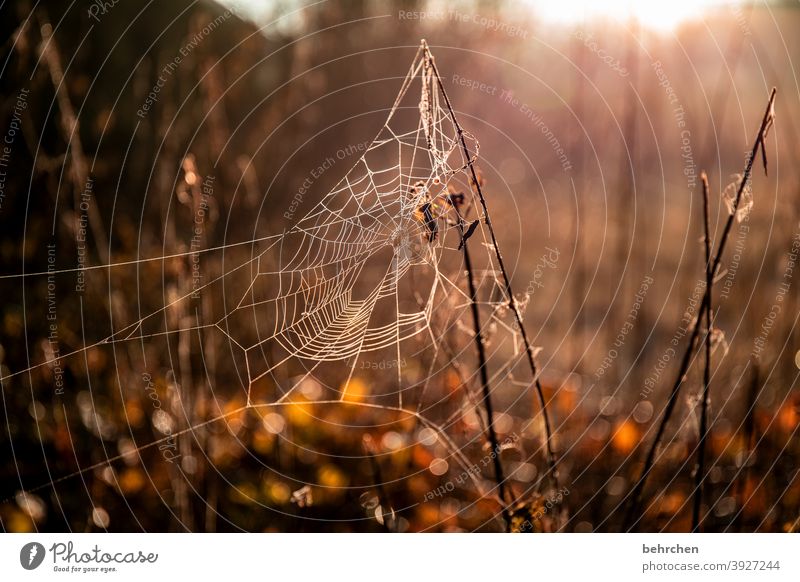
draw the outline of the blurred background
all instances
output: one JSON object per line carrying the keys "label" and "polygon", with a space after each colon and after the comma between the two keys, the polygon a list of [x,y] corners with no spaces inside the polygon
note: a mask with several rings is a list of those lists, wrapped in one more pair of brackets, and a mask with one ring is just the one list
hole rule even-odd
{"label": "blurred background", "polygon": [[[705,518],[707,531],[797,531],[800,517],[800,421],[797,253],[800,249],[799,117],[800,4],[796,1],[617,1],[366,2],[324,1],[21,2],[2,4],[0,148],[0,362],[4,429],[0,433],[0,525],[6,531],[498,531],[504,528],[484,436],[484,411],[469,396],[479,390],[468,329],[453,342],[459,361],[429,384],[433,406],[420,417],[385,405],[382,386],[398,369],[411,386],[426,376],[426,356],[373,360],[346,379],[348,400],[375,407],[321,404],[340,371],[305,383],[284,408],[247,409],[247,400],[276,401],[273,383],[249,384],[244,361],[226,334],[198,332],[197,325],[226,313],[252,280],[252,272],[219,293],[179,300],[260,253],[259,239],[289,230],[341,180],[384,124],[423,38],[427,40],[460,123],[481,143],[477,165],[502,251],[537,355],[559,463],[557,486],[547,476],[541,413],[529,379],[509,377],[492,392],[501,458],[514,504],[514,528],[529,531],[620,531],[623,506],[663,412],[704,288],[701,170],[710,181],[712,240],[719,241],[729,211],[724,199],[741,174],[773,86],[778,88],[774,126],[765,141],[769,173],[754,165],[751,210],[733,225],[714,292],[715,314]],[[640,530],[688,531],[698,438],[702,358],[694,359],[645,492]]]}

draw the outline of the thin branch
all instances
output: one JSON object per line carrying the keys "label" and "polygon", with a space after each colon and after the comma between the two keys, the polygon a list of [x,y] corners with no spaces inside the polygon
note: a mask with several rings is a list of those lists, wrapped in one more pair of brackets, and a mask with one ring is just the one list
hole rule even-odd
{"label": "thin branch", "polygon": [[[671,417],[678,400],[680,389],[685,379],[699,335],[700,323],[708,306],[705,295],[692,328],[689,343],[682,359],[678,374],[672,388],[661,420],[654,439],[648,451],[643,468],[628,497],[629,503],[624,522],[624,529],[628,529],[641,504],[643,491],[648,477],[654,465],[656,453],[665,433],[666,426]],[[750,182],[753,165],[759,149],[764,147],[764,139],[774,120],[774,103],[777,89],[773,88],[753,146],[747,158],[743,175],[737,191],[732,210],[725,224],[712,266],[712,273],[716,273],[720,265],[727,240],[737,213],[744,190]]]}
{"label": "thin branch", "polygon": [[459,211],[457,205],[453,204],[453,208],[457,218],[457,225],[462,243],[461,247],[464,259],[469,293],[475,343],[479,362],[479,370],[483,400],[487,416],[487,437],[491,447],[494,471],[498,489],[498,495],[502,508],[503,517],[507,530],[510,530],[511,518],[506,500],[504,472],[500,458],[500,448],[494,425],[494,416],[488,372],[488,367],[477,299],[477,292],[471,258],[465,236],[464,220]]}
{"label": "thin branch", "polygon": [[545,428],[545,446],[550,478],[554,489],[558,489],[557,467],[555,455],[552,448],[552,431],[537,367],[535,362],[534,353],[519,310],[491,221],[486,201],[465,139],[463,130],[458,121],[444,86],[433,56],[423,40],[423,46],[433,72],[456,130],[483,211],[484,221],[488,229],[499,269],[502,275],[509,307],[514,314],[525,349],[535,388],[543,416]]}
{"label": "thin branch", "polygon": [[695,478],[694,501],[692,519],[692,531],[697,532],[700,528],[700,516],[703,497],[705,465],[705,452],[709,429],[708,424],[708,414],[711,359],[711,338],[712,330],[711,326],[713,275],[711,268],[711,247],[709,209],[709,188],[707,176],[704,171],[701,176],[703,200],[704,239],[705,253],[705,264],[706,280],[705,301],[708,306],[705,313],[705,325],[706,329],[705,346],[705,357],[703,379],[698,456]]}
{"label": "thin branch", "polygon": [[[79,206],[79,196],[83,193],[90,178],[89,170],[82,145],[79,122],[70,99],[58,47],[53,34],[53,29],[42,8],[38,13],[41,37],[40,54],[46,64],[60,112],[59,125],[69,158],[74,194],[74,209],[76,213]],[[109,245],[101,217],[96,203],[92,202],[88,205],[87,214],[101,264],[109,264]]]}

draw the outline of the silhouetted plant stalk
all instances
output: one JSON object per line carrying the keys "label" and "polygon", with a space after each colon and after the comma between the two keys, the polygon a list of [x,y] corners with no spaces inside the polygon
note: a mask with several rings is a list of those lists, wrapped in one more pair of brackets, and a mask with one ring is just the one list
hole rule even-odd
{"label": "silhouetted plant stalk", "polygon": [[[671,417],[678,399],[680,389],[685,379],[699,335],[700,324],[709,306],[707,292],[701,304],[696,320],[693,324],[688,345],[680,364],[679,371],[670,393],[665,409],[654,439],[649,449],[641,472],[628,496],[629,503],[624,522],[624,529],[628,529],[632,524],[632,519],[640,507],[644,487],[655,462],[656,453],[665,433],[666,426]],[[760,147],[765,173],[767,173],[767,162],[764,139],[774,122],[774,105],[777,89],[773,88],[754,143],[746,161],[743,175],[737,189],[730,213],[723,229],[711,269],[712,274],[716,274],[720,265],[722,257],[733,223],[736,218],[743,193],[750,181],[754,162]]]}
{"label": "silhouetted plant stalk", "polygon": [[709,188],[707,176],[704,171],[701,175],[703,202],[704,241],[705,253],[705,272],[706,278],[705,301],[708,306],[705,312],[705,326],[706,330],[705,343],[705,357],[703,377],[700,428],[699,434],[698,455],[695,477],[694,499],[692,519],[692,532],[699,531],[701,520],[700,516],[705,484],[705,456],[706,442],[709,430],[708,423],[709,392],[711,367],[712,307],[713,272],[711,268],[711,249],[709,207]]}
{"label": "silhouetted plant stalk", "polygon": [[[53,28],[43,8],[37,11],[41,35],[40,56],[47,66],[59,111],[59,126],[64,140],[67,145],[67,150],[73,187],[74,212],[77,212],[80,202],[80,196],[89,183],[90,175],[81,139],[79,122],[70,98],[57,42],[53,35]],[[101,264],[108,264],[109,243],[104,229],[102,217],[95,203],[91,203],[86,210],[89,224]]]}
{"label": "silhouetted plant stalk", "polygon": [[459,232],[467,277],[475,343],[478,355],[482,394],[487,416],[487,438],[491,448],[494,470],[498,488],[498,495],[502,508],[503,517],[507,530],[510,530],[511,520],[506,498],[505,476],[500,458],[500,446],[494,426],[494,416],[488,372],[488,368],[479,310],[477,302],[477,292],[471,258],[465,237],[464,220],[456,205],[452,205],[457,217],[457,225]]}
{"label": "silhouetted plant stalk", "polygon": [[[477,194],[480,202],[483,214],[483,220],[486,225],[490,235],[492,245],[502,277],[509,308],[513,312],[523,343],[543,417],[545,428],[545,445],[548,467],[548,474],[554,489],[558,489],[557,469],[555,455],[552,448],[552,430],[537,367],[535,363],[534,352],[525,328],[519,308],[517,304],[491,221],[486,201],[465,139],[463,130],[456,117],[433,57],[428,48],[427,44],[423,40],[423,48],[432,70],[454,125]],[[484,392],[488,411],[489,394]],[[488,422],[490,429],[493,425],[493,420],[490,416]],[[478,308],[473,301],[474,309]],[[467,245],[464,240],[464,249]]]}
{"label": "silhouetted plant stalk", "polygon": [[739,463],[733,496],[738,502],[738,511],[734,514],[729,527],[734,527],[741,524],[747,499],[747,488],[750,477],[750,473],[757,443],[756,438],[757,429],[755,416],[756,406],[760,390],[760,362],[757,356],[751,357],[752,370],[745,405],[745,415],[743,424],[744,432],[744,444]]}

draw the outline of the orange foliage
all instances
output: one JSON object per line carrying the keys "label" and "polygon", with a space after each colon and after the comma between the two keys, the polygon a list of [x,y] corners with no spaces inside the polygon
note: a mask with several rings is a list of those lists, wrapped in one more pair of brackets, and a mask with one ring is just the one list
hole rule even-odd
{"label": "orange foliage", "polygon": [[635,422],[629,420],[625,420],[617,424],[616,429],[612,438],[612,444],[615,450],[623,454],[629,454],[640,441],[641,435],[640,431]]}

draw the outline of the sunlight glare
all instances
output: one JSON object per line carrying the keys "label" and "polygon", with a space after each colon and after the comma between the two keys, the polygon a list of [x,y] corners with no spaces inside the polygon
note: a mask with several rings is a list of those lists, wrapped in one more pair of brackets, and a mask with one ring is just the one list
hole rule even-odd
{"label": "sunlight glare", "polygon": [[607,18],[625,22],[632,18],[644,26],[663,31],[672,30],[685,21],[700,18],[709,9],[731,4],[730,0],[562,0],[527,0],[542,19],[551,22],[570,25],[594,18]]}

